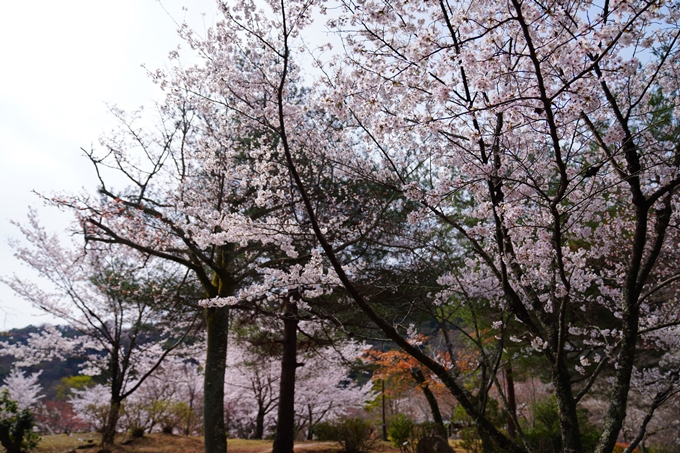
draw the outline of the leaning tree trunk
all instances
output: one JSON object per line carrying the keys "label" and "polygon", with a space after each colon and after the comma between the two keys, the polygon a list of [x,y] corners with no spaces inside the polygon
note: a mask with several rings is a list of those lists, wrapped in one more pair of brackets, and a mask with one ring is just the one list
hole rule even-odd
{"label": "leaning tree trunk", "polygon": [[278,417],[272,453],[293,453],[293,448],[295,431],[294,424],[295,371],[298,365],[297,360],[297,328],[298,324],[297,311],[297,306],[294,302],[286,301],[283,319],[284,328],[283,348],[278,411]]}
{"label": "leaning tree trunk", "polygon": [[226,453],[227,449],[226,439],[227,435],[224,420],[224,386],[228,337],[229,307],[213,307],[205,309],[207,332],[207,348],[204,381],[204,405],[203,409],[204,439],[204,453]]}
{"label": "leaning tree trunk", "polygon": [[436,397],[425,382],[425,378],[421,369],[414,369],[410,372],[412,376],[421,387],[424,394],[432,412],[433,420],[437,428],[437,434],[445,439],[449,438],[448,437],[447,431],[443,421]]}

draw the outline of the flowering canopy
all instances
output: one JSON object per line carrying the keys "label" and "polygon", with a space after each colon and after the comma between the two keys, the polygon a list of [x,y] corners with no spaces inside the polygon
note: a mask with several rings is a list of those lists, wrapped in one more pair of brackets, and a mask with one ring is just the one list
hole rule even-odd
{"label": "flowering canopy", "polygon": [[[202,39],[184,27],[185,39],[206,58],[202,65],[154,75],[168,94],[169,128],[155,142],[131,127],[133,145],[110,140],[108,163],[130,175],[136,189],[119,197],[103,186],[104,204],[76,198],[66,202],[79,210],[88,238],[131,244],[192,268],[209,289],[208,267],[226,283],[233,280],[210,257],[211,247],[241,247],[246,260],[233,262],[249,284],[267,263],[254,244],[281,248],[291,260],[299,255],[295,239],[304,238],[307,251],[312,231],[321,249],[282,280],[292,288],[296,277],[343,287],[374,324],[441,380],[475,421],[487,440],[511,452],[525,452],[525,446],[499,432],[461,381],[458,364],[440,361],[406,338],[409,333],[374,310],[377,294],[364,279],[376,269],[437,274],[437,286],[421,292],[417,302],[436,316],[443,332],[463,329],[450,314],[460,307],[482,307],[497,335],[494,345],[477,343],[490,388],[508,340],[541,360],[549,371],[557,402],[564,452],[583,452],[576,407],[603,378],[610,379],[610,394],[597,453],[611,452],[624,421],[630,388],[648,382],[648,417],[678,389],[677,294],[680,277],[677,270],[680,157],[678,110],[678,3],[673,1],[508,0],[315,2],[311,0],[223,4],[224,19]],[[329,14],[328,24],[342,42],[343,54],[311,50],[316,82],[303,91],[311,27],[319,14]],[[639,361],[638,349],[652,345],[667,354],[653,365]],[[207,295],[235,304],[248,299],[249,293],[217,294],[216,290]],[[144,170],[135,164],[131,148],[141,149],[148,164]],[[645,419],[630,449],[642,440],[649,418]],[[186,133],[194,120],[202,124],[195,134]],[[407,216],[410,223],[383,221]],[[236,204],[220,204],[228,195]]]}

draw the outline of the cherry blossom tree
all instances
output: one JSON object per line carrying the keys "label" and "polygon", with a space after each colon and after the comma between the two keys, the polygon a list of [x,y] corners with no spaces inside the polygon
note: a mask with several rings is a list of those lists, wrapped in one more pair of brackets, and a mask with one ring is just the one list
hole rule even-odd
{"label": "cherry blossom tree", "polygon": [[346,414],[349,410],[362,408],[373,396],[371,389],[372,385],[368,382],[362,386],[350,378],[351,368],[361,357],[366,350],[366,346],[353,342],[348,342],[344,344],[339,343],[333,347],[326,347],[310,351],[301,358],[304,362],[297,377],[296,400],[296,425],[299,431],[306,431],[306,438],[311,441],[314,428],[318,423],[325,421],[332,421]]}
{"label": "cherry blossom tree", "polygon": [[[638,347],[678,321],[659,291],[677,295],[677,269],[668,263],[677,258],[678,157],[676,108],[678,49],[677,5],[670,3],[539,3],[511,1],[493,4],[482,2],[423,5],[372,3],[356,9],[350,4],[341,23],[349,53],[345,66],[329,73],[329,82],[341,89],[328,105],[355,123],[390,175],[382,180],[423,206],[413,223],[440,221],[466,248],[464,271],[453,269],[441,277],[441,302],[462,296],[481,297],[513,314],[521,325],[520,343],[542,355],[550,371],[559,410],[564,451],[582,451],[575,407],[606,368],[612,370],[610,401],[596,452],[612,451],[626,414],[627,396],[640,363],[636,361]],[[676,389],[677,367],[646,369],[643,373],[659,373],[648,415]],[[446,368],[431,365],[469,413],[480,416],[458,384],[445,377]],[[480,418],[478,424],[501,448],[516,449]],[[501,317],[496,325],[500,332],[509,322]],[[467,203],[452,203],[461,196]]]}
{"label": "cherry blossom tree", "polygon": [[[197,44],[211,56],[211,71],[201,73],[201,83],[220,94],[239,131],[266,128],[275,135],[311,227],[331,268],[356,304],[389,338],[438,376],[475,422],[488,443],[515,453],[527,449],[520,439],[510,439],[492,424],[458,378],[456,366],[426,354],[409,335],[373,310],[372,299],[357,282],[353,250],[337,250],[347,227],[319,216],[319,202],[312,200],[303,160],[333,161],[346,181],[368,180],[421,206],[410,218],[414,231],[440,231],[455,245],[459,265],[440,275],[441,290],[430,293],[432,305],[475,300],[499,309],[493,324],[501,339],[523,344],[525,353],[540,355],[550,373],[558,408],[564,452],[583,452],[576,408],[598,379],[611,375],[610,400],[596,452],[611,452],[621,430],[633,379],[638,373],[656,377],[649,417],[678,388],[675,365],[647,367],[638,362],[638,345],[658,335],[665,336],[678,321],[675,305],[662,296],[675,296],[680,279],[675,268],[678,214],[677,81],[678,48],[677,5],[671,2],[554,2],[549,4],[511,0],[504,2],[345,2],[330,22],[343,40],[346,59],[315,60],[325,76],[324,85],[303,103],[291,102],[296,83],[302,76],[298,58],[305,45],[302,35],[314,16],[311,2],[269,2],[262,8],[250,1],[225,11],[227,19],[209,40]],[[363,194],[366,217],[376,217],[374,196]],[[395,263],[405,254],[397,241],[391,244]],[[421,254],[409,262],[430,266]],[[673,352],[673,342],[659,342],[660,348]],[[644,436],[645,423],[629,450]],[[520,332],[510,339],[508,329]]]}
{"label": "cherry blossom tree", "polygon": [[[283,209],[291,209],[291,186],[280,158],[271,147],[272,135],[260,130],[248,130],[237,136],[224,109],[212,101],[210,87],[201,83],[200,68],[178,68],[171,74],[153,74],[161,87],[167,90],[168,98],[159,109],[161,117],[157,132],[140,125],[140,116],[112,109],[121,121],[122,128],[101,140],[106,155],[87,153],[100,178],[99,198],[94,199],[88,195],[51,198],[56,205],[73,209],[86,242],[91,246],[103,243],[127,248],[184,267],[199,281],[203,289],[207,335],[204,395],[205,451],[217,453],[226,451],[226,437],[224,425],[223,390],[230,308],[248,308],[255,298],[277,298],[293,308],[285,291],[274,292],[260,284],[264,277],[261,268],[276,269],[298,265],[292,269],[269,277],[274,281],[279,277],[289,280],[307,271],[304,262],[310,259],[309,254],[299,254],[292,245],[296,237],[314,237],[307,231],[301,231],[296,220],[277,214]],[[121,191],[113,190],[108,182],[122,176],[129,186]],[[191,42],[191,31],[185,29],[186,38]],[[285,282],[278,287],[287,289]]]}
{"label": "cherry blossom tree", "polygon": [[[221,406],[227,339],[229,309],[249,309],[260,301],[283,306],[284,346],[278,424],[277,435],[286,436],[286,445],[292,449],[297,324],[307,301],[339,286],[334,274],[319,267],[321,257],[305,219],[300,218],[300,207],[281,155],[276,148],[276,138],[264,125],[240,128],[241,119],[234,116],[229,104],[233,96],[206,83],[206,77],[214,73],[214,64],[222,64],[223,50],[208,38],[202,42],[185,29],[186,40],[206,55],[215,55],[204,67],[176,68],[172,74],[154,73],[159,84],[167,90],[168,98],[161,108],[161,132],[154,135],[136,124],[139,118],[114,109],[123,124],[122,130],[104,139],[103,146],[110,152],[105,156],[88,154],[100,177],[100,198],[94,200],[87,196],[58,197],[51,200],[57,205],[74,209],[88,244],[108,243],[130,248],[145,254],[181,265],[195,274],[205,293],[206,324],[208,331],[204,415],[207,452],[219,452],[225,449]],[[324,209],[324,217],[340,225],[352,224],[353,233],[347,236],[342,248],[352,247],[376,226],[370,217],[357,224],[362,207],[354,204],[342,212],[334,208]],[[333,171],[330,167],[322,176],[309,172],[318,185],[313,197],[347,197],[351,192],[367,187],[362,183],[350,190],[335,185]],[[107,176],[111,170],[126,177],[131,187],[122,191],[109,189]],[[290,96],[291,103],[303,103],[305,94],[303,90]],[[237,65],[247,64],[246,60],[238,60]],[[237,26],[228,20],[224,25]]]}
{"label": "cherry blossom tree", "polygon": [[37,271],[44,280],[42,285],[15,277],[4,280],[16,293],[32,304],[62,319],[81,334],[73,337],[64,336],[61,330],[48,325],[41,333],[31,335],[27,344],[2,344],[2,353],[16,357],[15,365],[24,367],[55,358],[79,357],[85,359],[82,372],[87,375],[103,375],[109,379],[106,422],[102,428],[102,446],[107,449],[113,444],[122,402],[137,390],[169,354],[178,353],[187,335],[191,333],[196,322],[196,310],[190,310],[186,298],[192,295],[184,281],[184,275],[169,267],[157,267],[145,257],[134,252],[115,253],[109,248],[90,249],[86,254],[63,248],[55,236],[51,236],[39,225],[36,216],[31,212],[29,226],[20,227],[30,246],[14,243],[17,257]]}
{"label": "cherry blossom tree", "polygon": [[102,431],[106,427],[108,416],[110,412],[110,390],[107,385],[97,384],[83,389],[76,389],[72,390],[73,393],[69,399],[74,411],[79,419],[87,423],[96,431]]}
{"label": "cherry blossom tree", "polygon": [[8,376],[4,380],[0,390],[6,389],[9,393],[9,397],[16,402],[19,410],[34,408],[43,396],[41,395],[42,387],[39,383],[38,379],[41,372],[34,373],[28,376],[17,368],[13,368]]}
{"label": "cherry blossom tree", "polygon": [[[106,140],[107,157],[90,156],[102,176],[107,165],[128,176],[134,189],[114,193],[102,179],[101,200],[73,197],[61,203],[76,208],[89,241],[116,242],[180,264],[196,273],[207,294],[208,356],[206,363],[206,400],[221,401],[228,307],[252,300],[269,258],[261,252],[263,243],[286,253],[285,261],[300,258],[293,238],[315,236],[320,248],[292,276],[310,275],[342,285],[351,299],[381,331],[437,377],[476,423],[486,449],[526,452],[530,447],[521,437],[508,438],[485,415],[485,396],[496,381],[508,341],[537,359],[549,373],[557,403],[564,452],[584,452],[576,409],[602,381],[610,387],[597,453],[611,452],[624,424],[630,391],[638,388],[650,397],[642,424],[628,451],[640,442],[655,411],[679,391],[675,327],[678,323],[677,297],[680,277],[677,271],[680,148],[678,144],[678,4],[671,1],[519,1],[356,2],[271,1],[221,5],[226,18],[202,38],[183,28],[188,43],[206,57],[202,65],[154,75],[168,93],[165,121],[159,135],[148,135],[127,118],[128,132]],[[377,311],[382,296],[395,287],[368,284],[375,269],[416,274],[426,270],[438,275],[437,284],[422,290],[417,303],[438,316],[444,336],[457,329],[477,347],[480,359],[480,389],[475,396],[466,387],[456,354],[443,355],[418,343],[417,330]],[[324,12],[342,44],[343,56],[311,47],[310,26]],[[207,452],[224,451],[220,408],[205,411]],[[455,311],[478,305],[487,318],[467,327],[455,325]],[[649,343],[665,355],[662,361],[643,362],[638,351]],[[292,451],[292,436],[280,429],[274,447],[276,453]],[[296,318],[297,295],[285,291],[290,326]],[[386,213],[409,217],[410,224],[382,225]],[[319,79],[304,91],[306,59]],[[495,331],[494,343],[483,343],[481,332]],[[291,278],[278,288],[294,289]]]}
{"label": "cherry blossom tree", "polygon": [[[203,378],[199,365],[185,358],[170,355],[150,376],[142,381],[138,389],[123,401],[120,427],[132,430],[137,429],[151,432],[158,425],[164,430],[170,431],[178,426],[185,435],[195,434],[200,420]],[[97,384],[83,389],[73,389],[73,395],[69,400],[78,417],[84,422],[89,423],[93,429],[100,431],[105,428],[110,410],[110,402],[108,396],[111,392],[110,385]]]}
{"label": "cherry blossom tree", "polygon": [[[295,426],[309,438],[315,425],[322,421],[331,421],[353,408],[360,409],[371,397],[370,385],[359,386],[350,378],[352,362],[357,361],[366,348],[354,342],[339,343],[334,347],[323,347],[301,352],[297,358],[300,362],[295,381]],[[228,378],[225,384],[225,404],[228,408],[227,416],[230,422],[230,434],[261,439],[264,434],[276,426],[277,407],[279,400],[280,362],[276,356],[268,356],[247,343],[234,340],[228,359],[227,374]]]}
{"label": "cherry blossom tree", "polygon": [[[353,125],[371,151],[368,162],[355,153],[340,155],[356,177],[377,179],[423,206],[411,219],[414,224],[442,225],[463,245],[464,269],[452,269],[438,280],[447,289],[436,296],[438,304],[465,297],[482,298],[512,314],[512,319],[499,318],[494,325],[500,332],[510,323],[519,323],[523,335],[514,337],[546,360],[557,399],[564,451],[583,451],[575,409],[605,368],[612,370],[610,400],[596,452],[612,451],[625,417],[628,395],[636,373],[638,345],[674,326],[678,318],[658,292],[677,294],[677,269],[671,265],[677,249],[678,161],[676,118],[660,122],[658,115],[676,113],[678,36],[676,4],[647,2],[603,3],[464,2],[453,5],[444,1],[426,4],[369,2],[358,6],[346,3],[346,14],[334,22],[342,31],[348,54],[342,65],[328,66],[328,83],[334,88],[326,106]],[[319,224],[314,226],[318,238],[343,284],[369,316],[400,346],[434,371],[492,441],[509,452],[525,449],[501,434],[483,416],[451,372],[451,365],[437,362],[404,339],[390,324],[379,318],[354,284]],[[676,390],[677,367],[645,369],[657,378],[648,415]],[[296,121],[282,111],[278,122],[282,129]],[[296,143],[289,144],[286,154],[297,152]],[[308,203],[307,212],[313,219],[314,211]]]}
{"label": "cherry blossom tree", "polygon": [[274,357],[268,357],[264,354],[257,352],[256,348],[246,343],[231,342],[234,344],[228,357],[227,369],[228,373],[225,383],[225,404],[228,408],[227,415],[229,422],[228,428],[231,435],[239,436],[247,436],[257,439],[262,439],[265,433],[271,431],[276,422],[276,412],[280,396],[281,363]]}
{"label": "cherry blossom tree", "polygon": [[[235,294],[206,301],[208,307],[217,308],[254,300],[264,294],[269,298],[278,297],[284,307],[284,353],[282,360],[281,396],[274,452],[292,451],[294,430],[293,414],[296,363],[295,334],[302,304],[319,293],[339,286],[335,272],[321,265],[321,251],[315,246],[310,224],[305,215],[298,190],[293,187],[281,147],[280,135],[272,115],[279,110],[277,97],[285,97],[286,105],[300,114],[300,121],[310,127],[304,133],[327,143],[336,135],[335,126],[323,111],[310,108],[308,90],[300,89],[301,73],[292,69],[285,81],[291,85],[284,90],[277,75],[279,57],[268,43],[270,30],[280,30],[282,24],[277,17],[251,16],[252,4],[248,3],[231,9],[224,6],[225,20],[217,25],[204,39],[185,29],[185,35],[190,45],[206,57],[203,64],[189,69],[178,70],[172,77],[160,72],[156,75],[162,87],[182,87],[170,91],[170,100],[178,105],[190,98],[190,104],[202,118],[214,118],[218,111],[220,129],[211,129],[213,148],[224,145],[232,152],[241,153],[243,144],[234,141],[234,137],[256,137],[247,141],[249,155],[263,164],[252,167],[249,183],[257,205],[267,209],[267,217],[247,221],[248,235],[241,240],[274,244],[288,255],[266,263],[261,260],[255,263],[265,283],[256,282],[239,289]],[[314,189],[307,194],[311,200],[319,199],[317,215],[339,228],[331,230],[338,232],[336,249],[349,255],[362,248],[361,243],[370,239],[374,240],[388,232],[384,222],[391,198],[379,196],[382,187],[362,181],[352,185],[342,176],[343,172],[327,156],[318,153],[298,156],[299,174]],[[223,226],[219,229],[232,232],[228,235],[209,235],[209,240],[218,245],[244,233],[233,226]],[[310,4],[295,5],[294,20],[301,25],[307,22]],[[361,199],[373,207],[372,211],[356,201],[355,193],[375,193],[376,197]],[[219,155],[220,165],[230,166],[229,156]],[[268,266],[280,262],[286,266]],[[286,209],[274,209],[278,204]],[[312,125],[322,125],[316,130]]]}
{"label": "cherry blossom tree", "polygon": [[174,356],[167,359],[142,383],[137,391],[125,400],[124,415],[122,424],[130,430],[153,432],[157,426],[163,432],[172,434],[175,428],[180,428],[183,433],[193,433],[196,419],[196,413],[200,406],[202,387],[202,374],[195,360]]}

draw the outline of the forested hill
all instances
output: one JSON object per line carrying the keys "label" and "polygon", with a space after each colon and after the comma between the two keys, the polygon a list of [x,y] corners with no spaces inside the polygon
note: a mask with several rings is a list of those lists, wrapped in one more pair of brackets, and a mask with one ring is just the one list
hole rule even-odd
{"label": "forested hill", "polygon": [[[43,393],[48,400],[52,400],[56,397],[58,386],[63,378],[79,374],[79,365],[84,361],[80,359],[73,359],[61,360],[55,359],[23,370],[29,374],[41,371],[39,381],[43,388]],[[39,333],[44,329],[45,325],[37,326],[30,325],[23,328],[0,332],[0,342],[6,342],[10,344],[21,343],[26,343],[31,333]],[[0,358],[0,382],[4,380],[9,373],[15,360],[12,356],[2,355]],[[77,335],[78,332],[66,326],[57,326],[66,336]]]}

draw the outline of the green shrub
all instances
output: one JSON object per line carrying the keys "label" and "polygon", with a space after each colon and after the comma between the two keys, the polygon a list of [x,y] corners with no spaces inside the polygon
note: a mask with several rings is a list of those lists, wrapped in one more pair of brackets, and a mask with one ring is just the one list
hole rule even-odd
{"label": "green shrub", "polygon": [[466,452],[473,453],[480,453],[483,451],[482,446],[482,442],[476,427],[467,427],[461,429],[458,434],[461,440],[460,445]]}
{"label": "green shrub", "polygon": [[145,432],[145,428],[141,427],[132,427],[134,428],[130,428],[129,432],[131,437],[135,439],[138,439],[144,437]]}
{"label": "green shrub", "polygon": [[461,440],[460,446],[466,451],[472,453],[478,453],[482,451],[482,443],[476,427],[471,417],[465,411],[462,406],[459,405],[454,408],[453,419],[454,423],[459,426],[457,433]]}
{"label": "green shrub", "polygon": [[410,418],[402,414],[398,414],[390,421],[388,429],[388,436],[393,446],[398,448],[404,453],[411,453],[415,452],[417,443],[416,436],[416,423]]}
{"label": "green shrub", "polygon": [[338,441],[338,430],[336,425],[332,423],[328,422],[319,422],[313,429],[313,434],[317,440],[322,441]]}
{"label": "green shrub", "polygon": [[[461,405],[457,405],[454,410],[452,421],[456,429],[456,434],[460,437],[461,441],[460,446],[465,450],[471,453],[478,453],[483,451],[483,442],[473,418],[469,416]],[[507,421],[507,414],[501,409],[498,400],[491,398],[487,398],[484,416],[498,429],[502,431]],[[494,445],[490,445],[489,448],[498,448]],[[475,399],[475,404],[479,403]]]}
{"label": "green shrub", "polygon": [[388,431],[388,435],[393,446],[399,448],[402,453],[416,453],[418,441],[424,437],[436,435],[447,437],[441,426],[433,422],[429,421],[417,424],[410,418],[402,414],[398,414],[390,420]]}
{"label": "green shrub", "polygon": [[0,412],[4,417],[0,422],[0,442],[5,449],[7,453],[24,453],[36,447],[40,439],[40,435],[34,432],[35,421],[33,413],[28,409],[19,410],[18,406],[16,401],[10,399],[8,390],[4,389],[0,394]]}
{"label": "green shrub", "polygon": [[448,433],[446,427],[436,423],[432,421],[426,421],[416,425],[415,435],[419,439],[424,437],[435,436],[439,436],[445,439],[448,439]]}
{"label": "green shrub", "polygon": [[336,424],[337,434],[337,441],[341,447],[341,451],[345,453],[365,453],[373,449],[377,441],[374,435],[374,427],[367,421],[360,418],[346,418],[341,420]]}
{"label": "green shrub", "polygon": [[[562,444],[557,403],[555,396],[551,396],[537,401],[532,408],[532,412],[534,420],[534,426],[524,428],[525,435],[536,453],[560,453],[562,450]],[[581,440],[585,451],[593,451],[599,436],[596,428],[589,421],[586,409],[579,409],[577,413],[581,435]]]}

